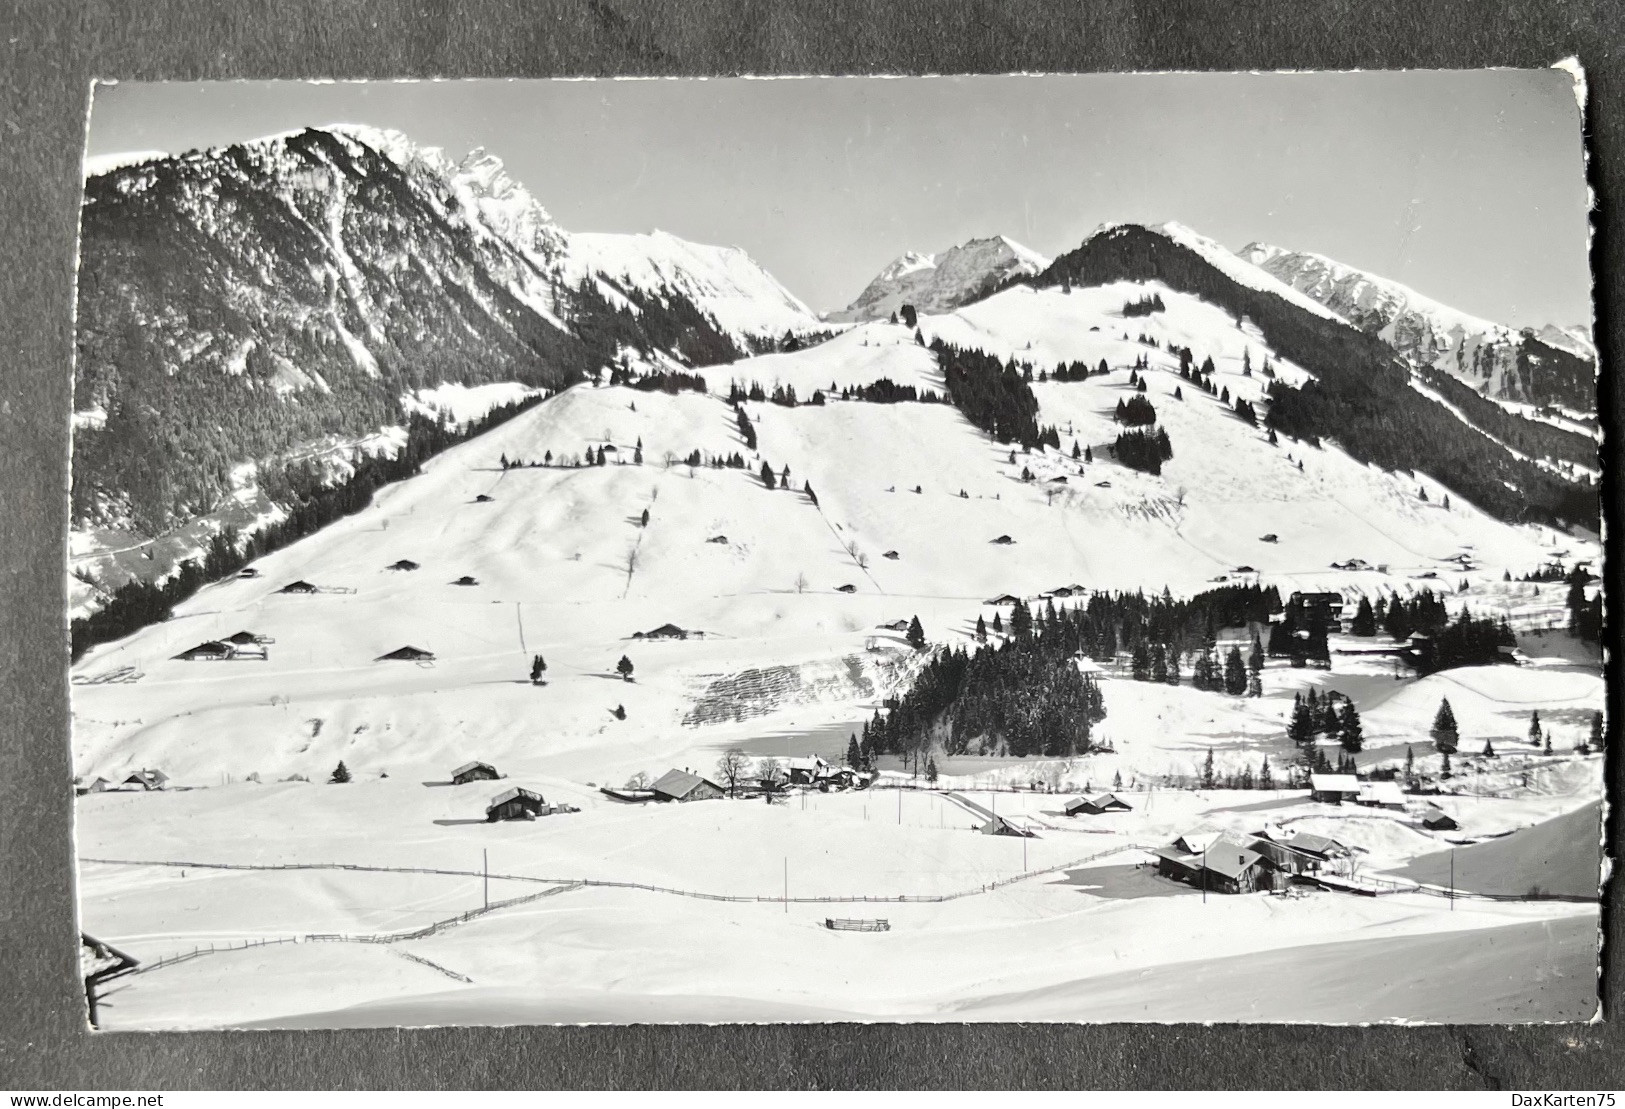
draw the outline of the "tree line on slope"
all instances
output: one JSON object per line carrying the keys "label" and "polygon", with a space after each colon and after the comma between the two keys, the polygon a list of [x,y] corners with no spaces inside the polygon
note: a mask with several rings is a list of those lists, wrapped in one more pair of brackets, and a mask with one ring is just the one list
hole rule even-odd
{"label": "tree line on slope", "polygon": [[1196,252],[1146,228],[1126,227],[1096,237],[1057,259],[1044,273],[1021,283],[1099,285],[1117,281],[1156,281],[1202,298],[1258,326],[1275,353],[1317,375],[1297,388],[1277,380],[1270,382],[1268,423],[1272,429],[1313,443],[1332,438],[1353,457],[1391,471],[1424,471],[1466,496],[1485,511],[1503,520],[1596,525],[1601,511],[1594,489],[1570,483],[1511,453],[1409,386],[1410,371],[1381,339],[1298,306],[1272,292],[1249,287],[1228,276]]}

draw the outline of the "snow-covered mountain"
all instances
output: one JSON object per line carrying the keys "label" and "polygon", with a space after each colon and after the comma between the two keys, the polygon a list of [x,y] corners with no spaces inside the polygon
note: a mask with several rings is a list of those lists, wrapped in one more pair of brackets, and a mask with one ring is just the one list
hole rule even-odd
{"label": "snow-covered mountain", "polygon": [[178,156],[129,155],[87,167],[79,282],[74,514],[77,526],[111,528],[115,545],[151,538],[212,509],[241,488],[240,467],[269,465],[337,443],[357,443],[404,422],[411,396],[446,385],[472,387],[472,397],[512,395],[513,387],[560,387],[638,352],[657,363],[706,364],[770,348],[787,333],[822,329],[814,315],[738,249],[694,245],[670,235],[570,234],[489,153],[478,149],[458,161],[392,131],[336,124]]}
{"label": "snow-covered mountain", "polygon": [[1239,255],[1368,332],[1377,335],[1414,364],[1443,370],[1491,398],[1530,404],[1556,404],[1575,410],[1595,410],[1594,354],[1571,333],[1555,328],[1521,331],[1465,313],[1423,295],[1405,285],[1316,254],[1254,242],[1243,249]]}
{"label": "snow-covered mountain", "polygon": [[971,240],[938,254],[905,253],[882,270],[852,304],[826,316],[832,322],[857,322],[887,318],[904,305],[911,305],[919,312],[946,312],[976,300],[1009,278],[1035,274],[1047,267],[1050,260],[1002,235]]}

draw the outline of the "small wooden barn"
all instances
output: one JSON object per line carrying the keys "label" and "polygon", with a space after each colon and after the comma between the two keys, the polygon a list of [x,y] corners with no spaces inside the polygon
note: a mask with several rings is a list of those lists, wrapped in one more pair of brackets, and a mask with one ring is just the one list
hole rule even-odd
{"label": "small wooden barn", "polygon": [[451,778],[453,785],[460,785],[479,780],[497,780],[500,776],[495,767],[485,762],[473,761],[456,768],[452,773]]}
{"label": "small wooden barn", "polygon": [[1064,810],[1067,816],[1088,815],[1098,815],[1103,813],[1131,811],[1131,806],[1112,793],[1100,793],[1093,795],[1075,799],[1067,803]]}
{"label": "small wooden barn", "polygon": [[1316,874],[1327,868],[1337,860],[1350,856],[1352,850],[1332,838],[1305,833],[1275,836],[1263,831],[1251,841],[1251,848],[1269,859],[1275,869],[1288,874]]}
{"label": "small wooden barn", "polygon": [[856,592],[856,586],[849,583],[837,587],[837,592],[851,594]]}
{"label": "small wooden barn", "polygon": [[451,583],[456,586],[470,587],[478,585],[478,580],[470,575],[463,575]]}
{"label": "small wooden barn", "polygon": [[229,660],[235,656],[237,650],[230,644],[219,641],[205,641],[177,654],[173,659],[185,661],[218,661]]}
{"label": "small wooden barn", "polygon": [[546,805],[542,795],[526,788],[516,786],[496,795],[487,806],[486,815],[487,822],[530,819],[545,813]]}
{"label": "small wooden barn", "polygon": [[659,800],[684,802],[720,798],[725,794],[723,788],[715,783],[688,771],[673,768],[651,785],[651,789]]}
{"label": "small wooden barn", "polygon": [[1038,838],[1036,833],[1028,828],[1021,826],[1006,818],[995,814],[990,817],[979,829],[983,835],[999,835],[1026,838]]}
{"label": "small wooden barn", "polygon": [[898,560],[900,557],[899,552],[895,550],[889,550],[883,553],[882,557],[891,560]]}
{"label": "small wooden barn", "polygon": [[386,568],[392,571],[404,572],[417,571],[421,565],[414,561],[407,559],[402,559],[390,565]]}
{"label": "small wooden barn", "polygon": [[378,657],[373,661],[407,661],[421,663],[433,662],[436,656],[430,651],[410,645],[406,645]]}
{"label": "small wooden barn", "polygon": [[113,788],[113,783],[105,777],[98,776],[87,784],[76,784],[76,793],[81,795],[89,793],[101,793]]}
{"label": "small wooden barn", "polygon": [[1021,598],[1008,594],[1003,594],[985,601],[983,605],[1005,607],[1021,603]]}
{"label": "small wooden barn", "polygon": [[1430,804],[1423,811],[1421,821],[1424,827],[1434,831],[1456,830],[1460,827],[1457,821],[1435,805]]}
{"label": "small wooden barn", "polygon": [[474,499],[474,503],[489,503],[493,501],[493,498],[486,494],[478,494]]}
{"label": "small wooden barn", "polygon": [[1355,775],[1314,773],[1311,776],[1311,801],[1335,804],[1358,801],[1361,791],[1361,783]]}
{"label": "small wooden barn", "polygon": [[667,623],[647,632],[635,632],[633,639],[661,640],[686,640],[690,633],[686,630],[672,623]]}
{"label": "small wooden barn", "polygon": [[1013,545],[1015,541],[1009,534],[1003,534],[990,541],[993,545]]}
{"label": "small wooden barn", "polygon": [[318,587],[308,581],[298,580],[284,586],[277,591],[280,594],[314,594],[319,592]]}

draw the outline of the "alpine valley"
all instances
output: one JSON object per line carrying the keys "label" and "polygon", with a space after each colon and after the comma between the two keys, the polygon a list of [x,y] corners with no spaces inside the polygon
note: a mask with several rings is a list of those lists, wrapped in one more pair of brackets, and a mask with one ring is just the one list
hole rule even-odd
{"label": "alpine valley", "polygon": [[115,1027],[741,1020],[1558,1020],[1595,1013],[1597,818],[1602,790],[1597,371],[1585,335],[1504,328],[1325,258],[1254,244],[1238,254],[1182,225],[1107,224],[1053,259],[995,235],[891,264],[848,307],[821,317],[737,248],[563,228],[486,152],[457,160],[394,133],[335,125],[187,155],[145,157],[88,177],[82,218],[72,502],[73,727],[83,927],[143,961],[106,1018]]}

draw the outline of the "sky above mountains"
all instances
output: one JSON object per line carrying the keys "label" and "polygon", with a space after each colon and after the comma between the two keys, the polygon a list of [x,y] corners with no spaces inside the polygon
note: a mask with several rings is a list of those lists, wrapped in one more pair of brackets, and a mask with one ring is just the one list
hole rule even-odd
{"label": "sky above mountains", "polygon": [[483,145],[571,231],[639,232],[658,228],[697,241],[740,246],[817,310],[844,307],[886,265],[905,251],[936,252],[975,236],[1005,234],[1046,255],[1070,250],[1102,221],[1180,221],[1236,250],[1254,240],[1320,253],[1399,281],[1457,308],[1518,327],[1591,322],[1582,120],[1570,76],[1559,69],[1298,74],[1185,74],[1010,77],[312,83],[284,82],[123,83],[96,88],[86,151],[92,157],[133,150],[177,153],[309,125],[349,121],[394,129],[456,157]]}

